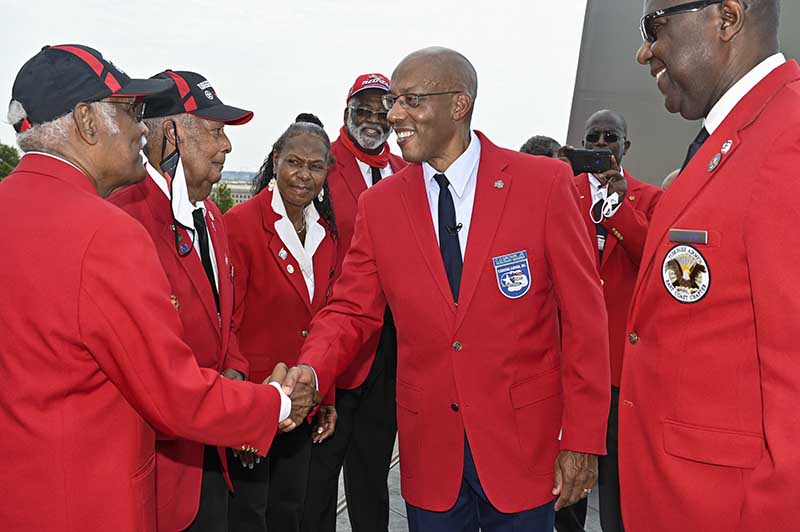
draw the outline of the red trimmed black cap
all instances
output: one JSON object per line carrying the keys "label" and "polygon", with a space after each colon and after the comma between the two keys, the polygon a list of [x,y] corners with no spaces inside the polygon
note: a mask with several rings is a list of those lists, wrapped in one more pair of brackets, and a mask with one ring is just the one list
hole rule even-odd
{"label": "red trimmed black cap", "polygon": [[174,84],[170,89],[147,101],[144,118],[154,118],[178,114],[187,113],[209,120],[224,123],[228,125],[241,125],[251,121],[254,112],[223,104],[208,80],[204,77],[194,72],[165,70],[150,79],[172,80]]}
{"label": "red trimmed black cap", "polygon": [[73,44],[69,45],[46,46],[23,66],[18,73],[12,89],[12,99],[21,103],[28,117],[13,126],[17,132],[22,132],[34,125],[49,122],[71,112],[78,103],[98,101],[109,96],[115,96],[145,98],[168,89],[172,83],[161,80],[132,79],[109,61],[104,59],[101,53],[87,46]]}

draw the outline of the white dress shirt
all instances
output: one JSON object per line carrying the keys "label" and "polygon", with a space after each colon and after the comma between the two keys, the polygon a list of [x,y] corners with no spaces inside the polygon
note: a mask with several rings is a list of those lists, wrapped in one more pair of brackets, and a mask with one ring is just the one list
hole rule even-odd
{"label": "white dress shirt", "polygon": [[[365,181],[368,189],[373,185],[372,171],[370,166],[357,158],[355,158],[359,168]],[[394,174],[390,164],[387,164],[387,166],[380,169],[381,173],[382,179]]]}
{"label": "white dress shirt", "polygon": [[734,108],[751,90],[774,70],[782,65],[786,62],[785,56],[781,53],[777,53],[767,58],[749,72],[732,86],[717,102],[713,107],[704,121],[704,126],[710,135],[712,135]]}
{"label": "white dress shirt", "polygon": [[[205,219],[206,213],[205,201],[198,201],[194,206],[190,200],[181,161],[178,165],[175,177],[172,182],[172,210],[174,218],[187,230],[192,238],[195,252],[202,263],[199,240],[195,234],[193,211],[198,208],[202,208]],[[167,180],[146,160],[145,167],[149,176],[158,186],[169,200],[170,192]],[[208,236],[209,251],[217,293],[219,293],[219,280],[217,263],[212,239]],[[208,225],[206,231],[208,235]]]}
{"label": "white dress shirt", "polygon": [[295,259],[300,267],[309,295],[309,302],[313,301],[315,285],[313,261],[313,256],[326,235],[326,229],[318,223],[320,216],[312,200],[304,210],[304,216],[306,227],[305,243],[301,242],[297,231],[288,216],[281,194],[276,186],[273,192],[271,206],[274,212],[281,217],[274,223],[276,232],[284,245]]}
{"label": "white dress shirt", "polygon": [[[480,141],[475,133],[471,131],[471,141],[465,152],[460,156],[443,172],[450,184],[449,188],[454,202],[456,217],[456,223],[461,225],[458,235],[463,260],[465,256],[473,209],[481,151]],[[439,186],[433,177],[439,172],[426,162],[422,164],[425,183],[434,230],[438,241],[439,237],[438,216],[438,208]]]}

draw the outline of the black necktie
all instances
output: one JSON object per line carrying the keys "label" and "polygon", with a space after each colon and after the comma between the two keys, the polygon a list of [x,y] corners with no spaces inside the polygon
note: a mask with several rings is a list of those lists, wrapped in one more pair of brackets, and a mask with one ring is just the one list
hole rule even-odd
{"label": "black necktie", "polygon": [[192,212],[194,225],[200,248],[201,260],[212,290],[218,312],[219,312],[219,298],[210,254],[209,243],[209,239],[204,216],[203,209],[199,208]]}
{"label": "black necktie", "polygon": [[444,174],[437,174],[433,177],[439,186],[438,207],[438,221],[440,249],[448,280],[455,302],[458,303],[459,292],[463,263],[458,233],[461,228],[456,222],[456,215],[453,199],[448,187],[449,182]]}
{"label": "black necktie", "polygon": [[372,184],[374,185],[378,183],[382,178],[381,169],[376,167],[369,167],[371,168],[372,180]]}
{"label": "black necktie", "polygon": [[703,127],[698,134],[696,138],[689,147],[685,161],[681,167],[681,171],[688,165],[690,161],[699,150],[703,144],[710,136],[707,130]]}

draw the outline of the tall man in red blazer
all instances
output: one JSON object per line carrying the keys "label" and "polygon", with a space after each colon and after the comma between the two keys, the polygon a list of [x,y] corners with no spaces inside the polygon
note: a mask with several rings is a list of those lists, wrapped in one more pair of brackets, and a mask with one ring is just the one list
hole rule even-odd
{"label": "tall man in red blazer", "polygon": [[[170,284],[171,296],[182,322],[185,342],[192,348],[199,366],[214,370],[229,379],[243,380],[248,371],[248,362],[241,354],[231,326],[233,303],[233,268],[222,214],[213,202],[208,200],[213,184],[219,181],[226,156],[232,147],[223,127],[247,123],[253,116],[252,112],[225,105],[207,79],[197,73],[167,70],[152,78],[174,81],[172,87],[148,102],[144,116],[148,128],[145,166],[149,178],[114,195],[110,200],[142,223],[150,235]],[[231,486],[225,449],[185,439],[166,438],[157,442],[156,466],[158,521],[158,531],[214,532],[227,528],[228,490]]]}
{"label": "tall man in red blazer", "polygon": [[800,258],[800,241],[795,230],[800,183],[796,176],[800,158],[800,66],[780,55],[778,40],[779,1],[726,0],[691,6],[661,0],[646,2],[638,61],[649,68],[665,98],[666,109],[691,120],[703,119],[703,128],[688,153],[683,171],[665,193],[650,224],[630,313],[620,396],[620,472],[624,521],[629,531],[674,532],[681,531],[728,532],[796,530],[796,501],[800,500],[800,410],[800,348],[797,337],[800,294],[792,285]]}
{"label": "tall man in red blazer", "polygon": [[391,307],[398,332],[397,402],[403,496],[407,503],[410,531],[553,530],[553,508],[571,504],[588,494],[596,478],[596,455],[604,453],[609,396],[608,333],[600,283],[568,167],[560,162],[498,148],[470,126],[477,86],[476,71],[465,57],[449,49],[431,48],[413,53],[402,61],[393,74],[391,92],[383,98],[405,159],[415,163],[364,193],[360,200],[353,241],[329,305],[318,314],[299,360],[305,364],[291,370],[284,385],[290,390],[295,382],[314,383],[314,369],[322,392],[334,383],[338,367],[346,367],[381,323],[386,302]]}
{"label": "tall man in red blazer", "polygon": [[[351,525],[354,532],[379,532],[388,530],[389,512],[388,473],[397,430],[395,396],[397,345],[395,328],[388,307],[383,327],[367,340],[354,360],[341,372],[336,381],[336,411],[338,416],[334,436],[313,447],[309,486],[304,513],[303,530],[307,532],[335,532],[339,473],[344,465],[344,483]],[[390,81],[380,73],[360,75],[348,91],[343,128],[331,147],[335,162],[327,177],[339,233],[337,257],[337,271],[341,271],[342,262],[352,239],[359,197],[366,190],[407,165],[401,158],[391,153],[387,140],[392,130],[380,97],[389,91]]]}
{"label": "tall man in red blazer", "polygon": [[[599,490],[600,518],[603,532],[620,532],[624,530],[620,505],[618,466],[618,411],[620,378],[626,334],[625,329],[632,294],[649,223],[662,192],[659,188],[639,181],[622,168],[623,159],[630,147],[626,122],[622,114],[609,110],[599,110],[587,120],[583,144],[586,149],[609,149],[614,157],[615,168],[599,175],[581,174],[575,177],[581,203],[581,211],[596,251],[597,263],[603,288],[608,318],[611,370],[611,406],[608,420],[607,455],[599,458]],[[618,202],[603,211],[605,197],[617,194]]]}
{"label": "tall man in red blazer", "polygon": [[18,132],[17,142],[26,154],[16,169],[0,185],[0,225],[4,266],[0,272],[0,365],[3,369],[0,390],[0,499],[0,524],[7,531],[78,532],[152,532],[156,531],[155,432],[266,454],[284,410],[280,387],[264,386],[221,379],[217,370],[200,369],[191,350],[182,340],[183,330],[152,241],[141,224],[104,199],[113,191],[146,178],[139,151],[146,128],[142,125],[139,98],[169,88],[170,82],[159,80],[132,80],[92,48],[76,45],[46,47],[23,66],[15,81],[8,118]]}

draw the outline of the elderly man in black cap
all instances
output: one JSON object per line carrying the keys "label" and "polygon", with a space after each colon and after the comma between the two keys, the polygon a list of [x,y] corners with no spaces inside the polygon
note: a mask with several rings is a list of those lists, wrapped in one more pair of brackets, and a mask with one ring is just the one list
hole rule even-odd
{"label": "elderly man in black cap", "polygon": [[[154,532],[156,528],[155,440],[158,433],[266,454],[280,422],[290,410],[313,403],[314,392],[290,402],[279,387],[223,380],[216,370],[199,368],[193,351],[184,342],[175,300],[150,238],[142,225],[103,198],[119,188],[146,178],[139,152],[146,129],[141,123],[143,98],[168,90],[173,80],[132,80],[94,49],[78,45],[45,47],[21,68],[14,85],[8,119],[18,133],[17,142],[26,153],[15,170],[0,185],[0,232],[4,267],[0,276],[0,365],[3,377],[0,387],[0,457],[0,485],[4,486],[0,517],[4,530],[34,530],[44,532]],[[286,368],[279,365],[270,380],[282,380]]]}
{"label": "elderly man in black cap", "polygon": [[[145,167],[149,178],[114,195],[110,199],[143,224],[153,241],[170,284],[171,294],[184,329],[184,339],[192,349],[199,365],[219,372],[227,378],[241,381],[248,372],[248,363],[239,350],[235,335],[231,333],[233,302],[233,266],[229,258],[228,240],[222,214],[214,203],[208,200],[213,184],[219,181],[226,156],[233,148],[224,130],[226,125],[241,125],[251,120],[254,113],[223,104],[208,80],[197,73],[167,70],[151,78],[173,81],[171,88],[150,100],[144,114],[144,122],[148,126]],[[157,442],[156,471],[159,531],[218,531],[227,528],[228,510],[228,489],[232,487],[224,448],[204,445],[187,439],[164,439]],[[242,456],[243,465],[252,466],[253,455],[246,453]]]}

